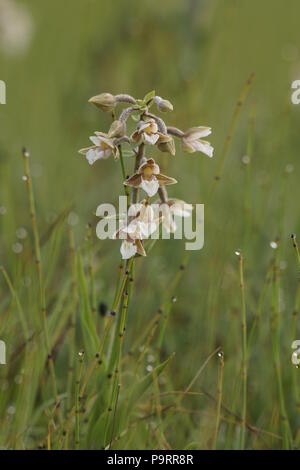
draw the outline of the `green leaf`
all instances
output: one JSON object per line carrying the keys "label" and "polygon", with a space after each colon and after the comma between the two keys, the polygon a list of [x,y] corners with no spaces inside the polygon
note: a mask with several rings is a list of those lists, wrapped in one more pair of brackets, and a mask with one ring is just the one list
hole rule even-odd
{"label": "green leaf", "polygon": [[153,90],[151,91],[145,95],[144,99],[143,100],[145,104],[146,102],[146,104],[154,98],[155,94],[155,90]]}

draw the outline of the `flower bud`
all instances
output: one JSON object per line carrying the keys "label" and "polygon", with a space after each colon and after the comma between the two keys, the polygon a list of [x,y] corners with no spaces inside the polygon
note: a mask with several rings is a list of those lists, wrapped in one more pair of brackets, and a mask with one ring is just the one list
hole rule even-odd
{"label": "flower bud", "polygon": [[161,135],[158,141],[158,145],[157,143],[158,148],[161,152],[165,152],[171,154],[171,155],[175,155],[176,152],[174,139],[171,137],[167,135]]}
{"label": "flower bud", "polygon": [[124,136],[126,132],[126,126],[125,122],[122,122],[118,120],[115,120],[111,125],[108,134],[109,138],[119,138]]}
{"label": "flower bud", "polygon": [[108,93],[101,93],[101,94],[94,96],[93,97],[89,99],[89,102],[93,104],[105,112],[112,112],[116,104],[116,102],[115,98],[112,94]]}
{"label": "flower bud", "polygon": [[173,111],[173,106],[171,102],[158,96],[154,96],[154,101],[157,107],[160,112],[168,112]]}

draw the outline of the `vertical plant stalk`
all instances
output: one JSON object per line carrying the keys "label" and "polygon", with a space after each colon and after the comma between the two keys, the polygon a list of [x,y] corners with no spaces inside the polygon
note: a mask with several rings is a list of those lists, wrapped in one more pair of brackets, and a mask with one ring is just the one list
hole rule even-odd
{"label": "vertical plant stalk", "polygon": [[[139,167],[142,163],[145,157],[145,144],[143,143],[142,142],[139,146],[138,151],[136,157],[134,169],[134,173],[136,173]],[[131,197],[131,203],[133,204],[137,202],[138,194],[138,188],[132,188]]]}
{"label": "vertical plant stalk", "polygon": [[291,432],[286,409],[283,389],[281,369],[280,358],[280,340],[279,317],[279,249],[277,246],[273,269],[272,304],[271,329],[272,337],[272,344],[274,363],[276,377],[278,389],[280,416],[282,424],[283,440],[283,446],[285,450],[290,449],[291,445]]}
{"label": "vertical plant stalk", "polygon": [[90,283],[91,306],[92,310],[93,317],[95,320],[96,312],[96,299],[95,290],[94,273],[92,255],[92,229],[90,224],[88,224],[87,236],[88,258],[88,268]]}
{"label": "vertical plant stalk", "polygon": [[241,109],[248,94],[249,90],[254,78],[254,72],[249,77],[242,91],[237,103],[226,139],[219,162],[216,175],[213,182],[211,189],[209,193],[208,198],[209,203],[211,202],[217,186],[220,180],[222,175],[225,162],[230,146],[235,129]]}
{"label": "vertical plant stalk", "polygon": [[241,426],[240,445],[240,449],[244,451],[245,445],[246,417],[247,409],[247,333],[246,310],[245,295],[244,276],[243,261],[243,257],[242,253],[239,253],[239,276],[240,280],[241,302],[241,317],[242,339],[242,366],[241,370],[242,382],[242,411],[241,415],[242,421]]}
{"label": "vertical plant stalk", "polygon": [[81,396],[83,395],[87,384],[89,379],[90,378],[97,363],[101,363],[103,357],[104,349],[109,332],[119,306],[123,293],[125,289],[126,283],[130,273],[126,270],[123,275],[121,282],[113,303],[111,313],[104,330],[103,335],[93,361],[90,365],[84,377],[82,386],[80,392]]}
{"label": "vertical plant stalk", "polygon": [[75,345],[75,337],[76,315],[78,300],[77,282],[76,265],[75,244],[73,230],[69,227],[69,249],[71,265],[72,279],[72,292],[73,298],[72,307],[71,322],[69,336],[69,361],[68,372],[67,395],[67,407],[69,411],[71,406],[72,400],[72,389],[74,369]]}
{"label": "vertical plant stalk", "polygon": [[254,124],[254,111],[253,108],[250,114],[248,129],[248,133],[247,152],[246,156],[249,160],[244,163],[245,169],[245,173],[246,173],[245,177],[244,200],[244,207],[246,222],[244,228],[244,243],[243,247],[244,251],[248,245],[248,241],[250,236],[251,228],[251,169],[253,153],[253,146]]}
{"label": "vertical plant stalk", "polygon": [[[108,367],[108,373],[113,375],[114,377],[106,419],[104,438],[104,444],[107,445],[107,438],[109,427],[111,414],[114,404],[116,406],[118,395],[118,388],[119,384],[121,363],[122,351],[128,308],[132,285],[129,278],[126,280],[125,290],[123,296],[119,314],[118,321],[116,325],[115,334],[111,355]],[[131,277],[133,270],[133,258],[130,258],[127,262],[125,267],[127,272]]]}
{"label": "vertical plant stalk", "polygon": [[84,352],[82,351],[78,353],[79,361],[79,365],[76,379],[75,390],[75,449],[77,450],[79,449],[80,441],[80,384],[82,372],[84,356]]}
{"label": "vertical plant stalk", "polygon": [[25,149],[23,150],[25,178],[27,187],[31,222],[34,240],[35,257],[37,273],[38,274],[40,298],[40,302],[42,321],[42,327],[44,335],[47,354],[54,397],[60,423],[62,423],[62,419],[59,399],[58,398],[55,371],[49,339],[47,325],[46,310],[45,291],[43,278],[41,257],[39,235],[36,219],[35,201],[29,165],[29,152]]}
{"label": "vertical plant stalk", "polygon": [[[292,314],[291,337],[291,343],[297,339],[296,336],[297,319],[300,305],[300,278],[298,284],[294,306]],[[297,410],[300,414],[300,406],[299,385],[298,378],[299,372],[296,367],[293,371],[293,384]],[[293,247],[294,247],[298,263],[300,270],[300,258],[299,249],[295,234],[292,234],[291,236]]]}
{"label": "vertical plant stalk", "polygon": [[112,444],[113,440],[114,432],[115,423],[116,419],[117,409],[118,402],[120,389],[121,385],[119,384],[118,383],[117,390],[117,394],[115,402],[113,418],[112,426],[111,437],[108,449],[111,449]]}
{"label": "vertical plant stalk", "polygon": [[218,434],[221,415],[222,398],[223,378],[224,359],[224,355],[222,351],[218,353],[219,361],[218,377],[217,394],[217,404],[216,423],[214,433],[212,449],[216,450],[217,446],[217,440]]}
{"label": "vertical plant stalk", "polygon": [[300,256],[298,244],[296,239],[296,235],[294,234],[292,234],[291,237],[294,249],[295,249],[297,259],[299,267],[300,270]]}

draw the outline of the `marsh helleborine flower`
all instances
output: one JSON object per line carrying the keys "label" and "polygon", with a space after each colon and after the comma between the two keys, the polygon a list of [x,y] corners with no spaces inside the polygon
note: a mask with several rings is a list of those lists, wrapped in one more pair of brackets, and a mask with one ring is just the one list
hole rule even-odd
{"label": "marsh helleborine flower", "polygon": [[101,159],[107,159],[112,153],[116,160],[119,156],[119,151],[118,147],[114,144],[113,140],[107,134],[100,132],[95,132],[95,136],[91,136],[90,139],[94,145],[83,149],[79,150],[79,153],[84,155],[88,161],[91,166],[95,161]]}
{"label": "marsh helleborine flower", "polygon": [[185,132],[182,138],[182,146],[184,151],[188,153],[193,153],[199,151],[211,157],[213,156],[213,148],[209,142],[201,139],[211,134],[211,128],[205,127],[199,126],[201,127],[195,127],[191,128]]}
{"label": "marsh helleborine flower", "polygon": [[170,185],[177,183],[176,179],[161,174],[159,166],[155,163],[154,159],[150,158],[138,168],[137,173],[128,178],[124,183],[124,185],[133,187],[138,188],[142,188],[148,195],[150,197],[154,196],[158,192],[159,186]]}
{"label": "marsh helleborine flower", "polygon": [[159,218],[155,220],[154,212],[151,206],[144,201],[141,202],[131,205],[128,211],[128,216],[133,218],[128,224],[120,228],[115,234],[114,238],[118,238],[123,240],[121,246],[120,251],[123,259],[128,259],[138,254],[142,256],[147,256],[143,246],[142,240],[147,238],[155,232],[160,222]]}
{"label": "marsh helleborine flower", "polygon": [[138,143],[142,142],[152,144],[150,145],[155,145],[160,137],[160,133],[158,132],[158,128],[157,124],[154,119],[151,118],[146,121],[139,121],[138,125],[137,126],[137,130],[133,133],[131,137],[134,142]]}

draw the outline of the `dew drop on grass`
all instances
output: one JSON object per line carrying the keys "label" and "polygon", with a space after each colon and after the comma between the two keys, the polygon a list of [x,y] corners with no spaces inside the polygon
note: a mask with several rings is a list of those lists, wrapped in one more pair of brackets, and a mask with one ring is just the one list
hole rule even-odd
{"label": "dew drop on grass", "polygon": [[146,366],[147,373],[148,372],[152,372],[153,370],[153,366],[149,364]]}
{"label": "dew drop on grass", "polygon": [[17,242],[16,243],[12,245],[12,251],[17,254],[21,253],[23,250],[23,245],[21,243]]}
{"label": "dew drop on grass", "polygon": [[173,303],[177,302],[177,297],[176,296],[172,296],[171,300]]}
{"label": "dew drop on grass", "polygon": [[5,215],[7,211],[6,207],[4,206],[0,206],[0,215]]}
{"label": "dew drop on grass", "polygon": [[250,162],[250,157],[248,155],[244,155],[242,158],[242,163],[246,165],[248,165]]}
{"label": "dew drop on grass", "polygon": [[240,256],[241,254],[240,250],[236,250],[235,253],[236,256]]}
{"label": "dew drop on grass", "polygon": [[27,232],[25,228],[21,227],[16,230],[16,234],[17,238],[22,239],[26,238],[27,234]]}
{"label": "dew drop on grass", "polygon": [[23,175],[22,178],[23,181],[27,181],[27,176],[25,175]]}
{"label": "dew drop on grass", "polygon": [[14,405],[10,405],[7,409],[7,413],[11,415],[15,414],[16,409]]}
{"label": "dew drop on grass", "polygon": [[150,363],[154,363],[155,361],[155,359],[153,355],[148,355],[147,358],[147,362]]}
{"label": "dew drop on grass", "polygon": [[276,241],[271,241],[270,243],[270,247],[275,250],[276,248],[277,250],[278,245]]}
{"label": "dew drop on grass", "polygon": [[218,355],[219,359],[220,358],[224,357],[224,352],[223,351],[219,351],[217,355]]}

